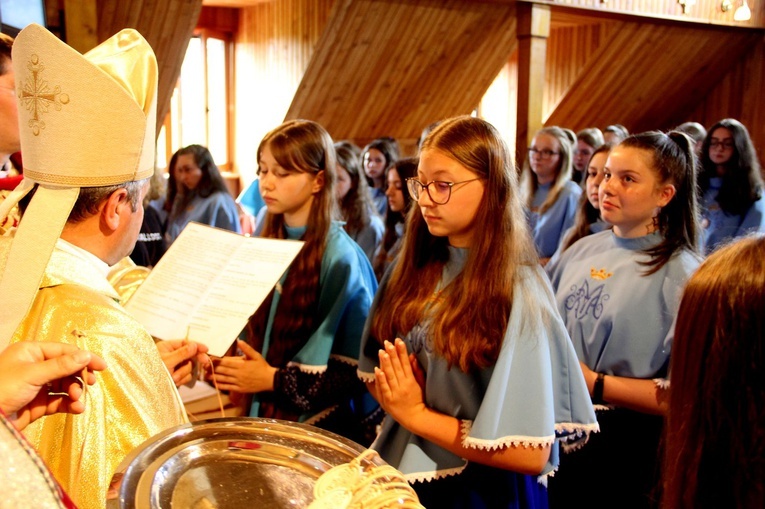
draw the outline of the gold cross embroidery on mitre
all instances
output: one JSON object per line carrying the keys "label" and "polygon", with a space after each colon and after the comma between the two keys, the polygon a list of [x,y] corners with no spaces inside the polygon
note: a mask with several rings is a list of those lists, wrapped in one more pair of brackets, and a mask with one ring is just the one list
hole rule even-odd
{"label": "gold cross embroidery on mitre", "polygon": [[28,126],[32,128],[32,131],[35,136],[39,135],[40,131],[45,128],[45,122],[40,119],[41,114],[48,112],[51,104],[56,111],[60,111],[62,105],[68,104],[69,100],[68,94],[62,93],[59,85],[55,86],[51,92],[47,81],[43,80],[40,75],[45,68],[39,61],[38,55],[32,54],[28,67],[32,74],[31,82],[28,78],[22,88],[19,98],[26,109],[32,113],[32,118],[28,121]]}

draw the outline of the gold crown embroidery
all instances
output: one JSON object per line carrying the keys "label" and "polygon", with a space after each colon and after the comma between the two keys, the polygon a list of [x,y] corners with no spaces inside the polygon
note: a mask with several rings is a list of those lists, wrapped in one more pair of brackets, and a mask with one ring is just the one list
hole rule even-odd
{"label": "gold crown embroidery", "polygon": [[603,268],[599,270],[597,270],[593,267],[590,272],[591,278],[598,280],[605,280],[609,278],[614,274],[610,272],[608,272]]}
{"label": "gold crown embroidery", "polygon": [[51,105],[57,111],[61,111],[61,106],[69,103],[69,95],[61,92],[61,87],[57,85],[51,90],[47,81],[43,80],[40,75],[44,71],[45,67],[39,60],[39,56],[33,53],[27,66],[32,74],[32,79],[27,79],[22,88],[19,98],[26,109],[32,113],[32,117],[28,123],[34,135],[38,136],[41,130],[45,128],[45,122],[40,119],[41,115],[48,112]]}

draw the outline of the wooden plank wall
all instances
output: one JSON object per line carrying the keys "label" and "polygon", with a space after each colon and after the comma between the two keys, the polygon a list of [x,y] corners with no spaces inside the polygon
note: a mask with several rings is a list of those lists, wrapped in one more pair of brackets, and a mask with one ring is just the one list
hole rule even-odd
{"label": "wooden plank wall", "polygon": [[678,20],[706,23],[725,24],[733,26],[756,27],[765,28],[765,6],[761,0],[748,0],[752,15],[751,20],[739,22],[733,20],[735,8],[741,5],[741,0],[732,0],[733,8],[727,12],[722,12],[721,7],[722,0],[694,0],[696,4],[688,6],[688,12],[684,14],[682,7],[677,0],[533,0],[518,0],[536,3],[542,3],[579,9],[583,12],[590,11],[594,13],[631,14]]}
{"label": "wooden plank wall", "polygon": [[715,87],[698,102],[684,115],[680,115],[675,120],[676,124],[690,120],[697,121],[708,127],[720,120],[729,117],[739,119],[748,129],[758,152],[761,164],[765,165],[765,105],[762,98],[763,86],[765,82],[765,37],[761,37],[744,58],[740,59]]}
{"label": "wooden plank wall", "polygon": [[282,122],[314,52],[317,43],[327,23],[334,0],[275,0],[250,7],[240,9],[238,29],[235,41],[235,64],[236,68],[235,89],[236,118],[235,129],[235,147],[234,161],[245,185],[254,178],[257,167],[255,150],[263,136]]}
{"label": "wooden plank wall", "polygon": [[546,119],[551,114],[565,94],[577,79],[581,71],[603,42],[608,40],[617,23],[605,21],[578,25],[556,22],[557,14],[553,12],[552,28],[547,47],[546,82],[545,98],[543,106]]}
{"label": "wooden plank wall", "polygon": [[290,107],[288,118],[306,117],[320,121],[336,138],[351,138],[360,145],[379,136],[394,136],[404,146],[413,146],[423,127],[436,120],[473,111],[516,45],[514,6],[506,3],[465,2],[456,0],[414,0],[403,2],[396,0],[338,0],[330,22]]}
{"label": "wooden plank wall", "polygon": [[736,57],[745,55],[762,35],[758,31],[684,25],[667,25],[661,22],[649,23],[623,22],[617,26],[613,36],[602,43],[599,50],[594,53],[546,122],[578,129],[592,125],[601,126],[618,122],[628,127],[631,131],[670,127],[677,117],[677,114],[700,102],[737,62]]}
{"label": "wooden plank wall", "polygon": [[159,83],[157,113],[157,132],[161,126],[168,110],[174,86],[178,79],[182,62],[191,36],[198,20],[203,0],[98,0],[98,40],[102,41],[124,28],[133,28],[139,31],[151,45],[157,57],[159,69]]}

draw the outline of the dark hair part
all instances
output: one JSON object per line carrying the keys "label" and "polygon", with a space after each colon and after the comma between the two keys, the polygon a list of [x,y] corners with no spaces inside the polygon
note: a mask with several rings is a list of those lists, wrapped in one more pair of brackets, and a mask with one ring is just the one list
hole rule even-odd
{"label": "dark hair part", "polygon": [[610,133],[614,134],[618,137],[621,142],[628,137],[630,133],[626,127],[620,124],[613,124],[606,127],[603,131],[603,133]]}
{"label": "dark hair part", "polygon": [[[592,206],[586,192],[583,192],[580,197],[574,224],[568,236],[564,239],[561,252],[566,250],[579,240],[591,234],[590,225],[594,223],[600,219],[600,210]],[[589,166],[593,158],[598,154],[604,153],[608,155],[614,145],[604,143],[594,150],[585,168],[584,182],[586,183]]]}
{"label": "dark hair part", "polygon": [[347,172],[351,181],[349,192],[339,201],[339,206],[342,217],[345,221],[344,229],[351,235],[355,234],[369,224],[371,214],[376,213],[366,179],[361,168],[360,161],[352,149],[344,144],[336,143],[334,146],[337,159],[337,164]]}
{"label": "dark hair part", "polygon": [[[566,183],[571,179],[573,168],[573,146],[565,130],[557,126],[545,127],[536,132],[534,136],[545,135],[550,136],[557,140],[559,145],[559,163],[556,177],[545,201],[539,208],[538,212],[542,214],[548,210],[557,200]],[[530,163],[530,157],[527,156],[523,166],[521,177],[521,188],[524,195],[525,206],[530,210],[536,192],[539,186],[536,175],[531,168]]]}
{"label": "dark hair part", "polygon": [[361,161],[361,148],[354,143],[348,140],[341,140],[334,143],[336,153],[338,148],[338,147],[342,147],[348,150],[353,153],[357,160],[359,160],[359,165]]}
{"label": "dark hair part", "polygon": [[136,212],[141,201],[141,193],[144,186],[150,180],[147,178],[137,181],[133,181],[110,186],[94,187],[81,187],[78,197],[68,218],[67,223],[76,224],[98,213],[99,208],[103,202],[109,198],[115,191],[122,189],[126,189],[132,212]]}
{"label": "dark hair part", "polygon": [[491,365],[496,361],[506,329],[513,298],[513,287],[519,265],[537,265],[537,254],[530,237],[518,194],[517,175],[509,151],[496,129],[484,120],[467,116],[445,120],[428,135],[422,146],[422,155],[431,150],[440,152],[474,173],[484,182],[484,193],[472,224],[480,225],[481,233],[475,235],[463,270],[440,294],[436,301],[432,298],[449,255],[448,238],[432,236],[418,207],[410,207],[402,251],[387,283],[386,295],[372,319],[371,335],[380,342],[407,333],[427,314],[433,317],[432,330],[434,351],[445,358],[449,366],[456,366],[466,372]]}
{"label": "dark hair part", "polygon": [[695,143],[702,141],[707,136],[707,132],[705,128],[700,123],[689,121],[681,124],[674,129],[676,131],[682,132],[689,136]]}
{"label": "dark hair part", "polygon": [[577,133],[576,138],[577,141],[582,141],[595,149],[597,149],[605,143],[601,130],[596,127],[592,127],[581,130]]}
{"label": "dark hair part", "polygon": [[9,71],[12,58],[12,47],[14,39],[6,34],[0,33],[0,76],[4,75]]}
{"label": "dark hair part", "polygon": [[407,189],[406,179],[416,177],[419,158],[404,158],[397,161],[392,165],[387,168],[385,172],[386,180],[390,171],[396,171],[401,181],[404,204],[404,210],[395,212],[388,207],[385,219],[385,231],[377,254],[374,261],[374,268],[379,281],[382,276],[384,271],[387,266],[389,253],[399,238],[396,229],[396,225],[406,221],[407,213],[410,209],[412,200]]}
{"label": "dark hair part", "polygon": [[428,135],[439,125],[441,121],[439,120],[431,123],[426,126],[421,132],[420,136],[417,141],[418,151],[421,150],[422,144]]}
{"label": "dark hair part", "polygon": [[573,130],[569,128],[561,127],[561,130],[565,133],[566,137],[571,144],[575,146],[577,139],[577,135]]}
{"label": "dark hair part", "polygon": [[[302,239],[305,243],[290,268],[282,289],[282,294],[273,323],[270,345],[266,357],[272,365],[281,366],[293,357],[306,342],[316,325],[321,265],[332,220],[336,215],[336,204],[334,190],[336,179],[336,158],[332,138],[320,124],[306,120],[289,120],[265,135],[258,148],[257,155],[259,165],[263,149],[267,146],[277,162],[286,171],[312,174],[317,177],[321,174],[324,182],[321,190],[314,194],[305,234]],[[273,291],[250,319],[247,328],[247,338],[254,348],[261,351],[273,297]],[[286,238],[284,215],[267,213],[262,237]]]}
{"label": "dark hair part", "polygon": [[688,281],[678,312],[671,361],[671,385],[668,414],[665,422],[662,507],[669,509],[733,507],[752,508],[765,506],[765,352],[765,272],[761,263],[765,256],[765,237],[760,235],[741,239],[711,254]]}
{"label": "dark hair part", "polygon": [[664,239],[657,245],[644,251],[651,257],[649,261],[640,263],[648,267],[645,275],[653,274],[662,268],[679,250],[685,249],[698,253],[698,211],[696,185],[696,159],[692,140],[683,133],[672,131],[666,134],[657,130],[630,136],[620,143],[619,147],[633,148],[645,151],[649,154],[650,167],[656,172],[658,183],[663,184],[672,184],[675,188],[675,195],[658,213],[658,230]]}
{"label": "dark hair part", "polygon": [[699,176],[699,185],[702,195],[710,188],[710,178],[718,176],[716,164],[711,161],[709,154],[712,136],[717,129],[724,128],[730,131],[734,141],[734,152],[730,159],[725,165],[725,171],[722,185],[717,195],[716,200],[724,212],[735,215],[744,214],[751,206],[755,202],[761,198],[764,186],[760,166],[753,143],[745,126],[737,120],[728,117],[716,123],[708,131],[701,148],[701,166],[702,170]]}

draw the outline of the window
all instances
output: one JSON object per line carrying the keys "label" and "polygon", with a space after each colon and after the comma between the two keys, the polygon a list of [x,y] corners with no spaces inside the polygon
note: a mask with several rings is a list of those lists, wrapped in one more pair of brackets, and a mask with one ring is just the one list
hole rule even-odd
{"label": "window", "polygon": [[231,36],[207,30],[199,30],[190,40],[181,69],[181,73],[171,100],[170,110],[158,137],[157,154],[157,165],[165,168],[173,153],[182,147],[192,144],[201,144],[209,148],[218,167],[223,171],[232,170],[229,105],[231,66]]}

